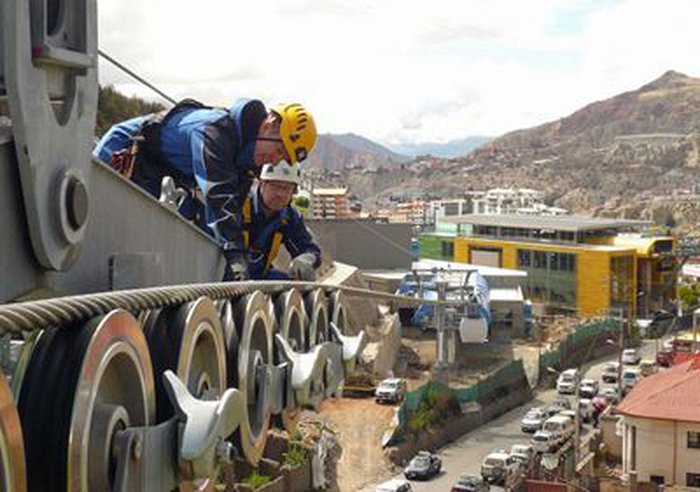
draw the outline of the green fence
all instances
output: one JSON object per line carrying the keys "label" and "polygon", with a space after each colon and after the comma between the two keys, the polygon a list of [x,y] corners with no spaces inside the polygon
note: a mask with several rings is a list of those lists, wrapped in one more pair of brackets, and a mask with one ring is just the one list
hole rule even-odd
{"label": "green fence", "polygon": [[442,383],[435,381],[429,381],[414,391],[408,392],[399,409],[398,415],[399,421],[398,432],[403,429],[413,412],[416,412],[430,391],[449,391],[455,394],[461,404],[472,402],[485,402],[490,400],[514,385],[523,381],[526,377],[522,360],[514,360],[492,373],[487,377],[468,387],[457,389],[450,388]]}
{"label": "green fence", "polygon": [[575,331],[571,333],[554,349],[540,354],[539,363],[540,380],[547,376],[547,367],[562,369],[579,365],[591,359],[595,354],[595,349],[604,345],[607,338],[616,338],[620,328],[620,320],[613,318],[583,322],[576,327]]}

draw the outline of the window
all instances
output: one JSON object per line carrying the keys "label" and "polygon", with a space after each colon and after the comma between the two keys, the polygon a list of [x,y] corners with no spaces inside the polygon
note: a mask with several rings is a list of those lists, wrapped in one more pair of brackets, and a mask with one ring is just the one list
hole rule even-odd
{"label": "window", "polygon": [[517,249],[517,255],[518,267],[529,267],[531,264],[531,251],[527,250]]}
{"label": "window", "polygon": [[655,484],[657,485],[661,485],[665,484],[665,477],[663,476],[655,475],[651,475],[650,478],[650,482]]}
{"label": "window", "polygon": [[534,266],[535,268],[546,269],[547,267],[547,262],[546,253],[542,251],[534,251]]}
{"label": "window", "polygon": [[690,448],[696,449],[700,449],[700,432],[689,431],[687,434],[687,447]]}
{"label": "window", "polygon": [[700,473],[687,473],[686,476],[686,486],[691,487],[700,487]]}
{"label": "window", "polygon": [[441,249],[442,257],[447,258],[451,260],[454,258],[454,243],[451,241],[441,241]]}
{"label": "window", "polygon": [[444,205],[444,215],[447,216],[454,216],[459,215],[459,203],[447,203],[445,204]]}

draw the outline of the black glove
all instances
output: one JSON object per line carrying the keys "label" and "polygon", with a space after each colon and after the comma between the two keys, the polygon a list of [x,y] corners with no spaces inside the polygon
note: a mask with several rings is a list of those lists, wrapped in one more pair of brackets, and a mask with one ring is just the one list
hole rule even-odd
{"label": "black glove", "polygon": [[223,281],[244,281],[249,279],[250,277],[246,255],[239,252],[231,251],[224,251],[224,255],[226,259],[226,266]]}
{"label": "black glove", "polygon": [[223,281],[244,281],[250,279],[249,273],[247,268],[244,264],[240,263],[228,263],[225,272],[224,276]]}
{"label": "black glove", "polygon": [[314,266],[316,262],[316,256],[312,253],[304,253],[292,259],[289,266],[289,270],[292,277],[296,280],[312,282],[316,280],[316,272]]}

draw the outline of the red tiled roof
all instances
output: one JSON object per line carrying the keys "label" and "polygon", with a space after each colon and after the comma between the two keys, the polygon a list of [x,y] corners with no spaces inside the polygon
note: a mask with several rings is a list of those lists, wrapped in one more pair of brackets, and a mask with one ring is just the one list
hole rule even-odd
{"label": "red tiled roof", "polygon": [[694,358],[648,377],[641,379],[617,407],[618,412],[634,417],[648,418],[689,422],[700,422],[700,354],[696,354]]}

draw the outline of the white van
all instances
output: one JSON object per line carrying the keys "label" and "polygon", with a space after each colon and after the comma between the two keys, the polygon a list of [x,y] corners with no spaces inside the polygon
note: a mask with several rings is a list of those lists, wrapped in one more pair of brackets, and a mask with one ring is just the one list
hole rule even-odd
{"label": "white van", "polygon": [[558,393],[563,394],[572,394],[576,393],[579,377],[579,373],[577,369],[569,369],[560,373],[556,385]]}
{"label": "white van", "polygon": [[559,415],[548,418],[543,425],[542,430],[551,434],[555,441],[558,443],[564,442],[574,431],[574,424],[571,417]]}
{"label": "white van", "polygon": [[556,439],[548,432],[540,430],[536,431],[531,440],[531,443],[535,451],[541,453],[549,452],[555,448],[557,444]]}

